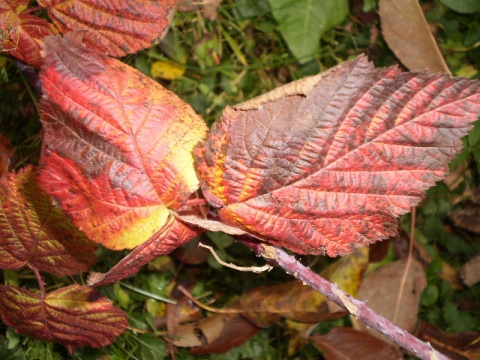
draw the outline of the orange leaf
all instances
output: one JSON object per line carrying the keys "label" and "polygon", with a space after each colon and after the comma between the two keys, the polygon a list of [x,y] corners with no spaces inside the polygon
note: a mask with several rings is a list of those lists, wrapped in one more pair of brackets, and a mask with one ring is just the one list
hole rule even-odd
{"label": "orange leaf", "polygon": [[194,146],[206,136],[207,128],[204,122],[186,103],[151,79],[117,60],[99,54],[81,45],[78,34],[72,33],[63,38],[51,37],[45,40],[45,65],[41,72],[44,94],[41,108],[45,147],[41,159],[42,168],[40,180],[47,191],[82,230],[93,240],[113,249],[132,248],[146,241],[162,228],[167,221],[171,210],[178,210],[198,187],[199,181],[194,170],[192,151]]}
{"label": "orange leaf", "polygon": [[208,140],[194,149],[203,193],[210,204],[218,208],[219,218],[228,224],[235,226],[264,241],[304,254],[326,254],[333,256],[348,254],[353,248],[370,244],[397,234],[397,217],[406,213],[422,199],[426,190],[448,172],[447,164],[461,148],[460,137],[465,136],[480,113],[480,82],[459,78],[451,79],[447,74],[403,73],[397,68],[377,69],[363,56],[353,61],[344,63],[323,74],[301,80],[224,111],[221,122],[214,124]]}
{"label": "orange leaf", "polygon": [[97,260],[93,252],[96,247],[86,236],[77,229],[62,212],[51,204],[51,200],[38,185],[34,171],[30,166],[21,170],[18,174],[8,173],[0,178],[0,269],[18,269],[24,266],[34,267],[42,271],[46,271],[60,276],[71,275],[86,271]]}
{"label": "orange leaf", "polygon": [[5,324],[14,328],[18,333],[38,339],[60,343],[71,349],[78,346],[90,346],[98,348],[108,345],[114,341],[116,337],[123,333],[128,326],[126,314],[118,308],[114,307],[111,300],[99,294],[89,287],[77,285],[72,285],[46,294],[44,299],[28,290],[16,287],[0,285],[0,314]]}
{"label": "orange leaf", "polygon": [[177,0],[141,0],[110,0],[106,2],[102,0],[38,0],[39,5],[48,8],[48,15],[61,32],[65,34],[71,31],[80,30],[87,30],[95,36],[97,40],[90,39],[89,46],[98,52],[117,57],[123,56],[151,46],[154,40],[160,37],[170,24],[170,13]]}

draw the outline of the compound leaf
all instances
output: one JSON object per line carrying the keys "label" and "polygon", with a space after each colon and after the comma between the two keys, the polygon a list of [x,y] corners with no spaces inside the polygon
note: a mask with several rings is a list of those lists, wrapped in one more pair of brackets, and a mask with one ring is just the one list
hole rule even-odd
{"label": "compound leaf", "polygon": [[214,124],[208,140],[197,147],[195,153],[202,190],[208,201],[217,208],[221,220],[246,231],[260,239],[305,254],[327,254],[331,256],[350,253],[354,247],[362,246],[397,234],[396,218],[420,202],[426,189],[432,186],[448,172],[447,164],[461,148],[460,137],[465,136],[480,112],[480,82],[450,77],[446,74],[402,73],[398,68],[376,69],[363,57],[336,67],[325,73],[293,83],[261,97],[225,110],[221,122]]}
{"label": "compound leaf", "polygon": [[68,286],[46,294],[44,299],[40,296],[26,289],[10,286],[0,285],[0,314],[5,324],[14,328],[18,333],[38,339],[60,343],[71,349],[78,346],[90,346],[98,348],[108,345],[114,341],[116,337],[123,333],[128,326],[126,314],[118,308],[114,307],[111,300],[99,294],[89,287],[77,285]]}
{"label": "compound leaf", "polygon": [[96,260],[94,252],[96,245],[80,232],[58,208],[54,207],[48,195],[38,186],[35,174],[31,166],[20,170],[18,174],[10,173],[4,174],[0,179],[0,269],[18,269],[24,266],[32,267],[61,276],[71,275],[87,271]]}
{"label": "compound leaf", "polygon": [[45,39],[45,57],[41,75],[44,93],[41,108],[45,147],[41,159],[42,168],[40,180],[47,191],[73,220],[91,239],[112,249],[132,248],[148,240],[166,223],[171,211],[179,209],[200,184],[193,166],[192,148],[206,136],[207,128],[202,119],[186,103],[151,79],[117,60],[99,54],[81,44],[81,37],[76,33],[69,33],[66,38],[50,37]]}
{"label": "compound leaf", "polygon": [[96,40],[91,39],[88,46],[100,53],[106,53],[111,56],[118,57],[137,52],[139,50],[150,47],[155,40],[168,28],[170,21],[170,13],[177,0],[111,0],[106,2],[102,0],[38,0],[39,5],[48,9],[48,16],[63,34],[77,30],[85,30],[95,34]]}

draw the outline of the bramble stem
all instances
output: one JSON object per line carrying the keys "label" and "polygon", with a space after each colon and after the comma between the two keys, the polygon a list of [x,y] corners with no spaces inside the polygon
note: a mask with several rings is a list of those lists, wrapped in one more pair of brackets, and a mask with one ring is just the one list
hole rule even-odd
{"label": "bramble stem", "polygon": [[417,357],[424,360],[436,359],[437,360],[450,360],[446,356],[434,349],[430,344],[423,342],[406,331],[400,328],[368,307],[365,302],[359,301],[305,266],[283,250],[271,246],[261,245],[255,247],[258,254],[275,263],[289,274],[292,275],[328,298],[338,305],[346,309],[354,316],[370,327],[375,329],[389,338],[408,352]]}
{"label": "bramble stem", "polygon": [[35,275],[41,292],[41,298],[44,299],[46,294],[45,287],[43,279],[40,274],[37,268],[32,266],[31,268]]}

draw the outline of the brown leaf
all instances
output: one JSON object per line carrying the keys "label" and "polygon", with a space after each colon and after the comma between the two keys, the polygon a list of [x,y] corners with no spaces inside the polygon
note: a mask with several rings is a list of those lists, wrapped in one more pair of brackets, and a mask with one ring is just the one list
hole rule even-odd
{"label": "brown leaf", "polygon": [[90,346],[98,348],[108,345],[114,341],[116,337],[123,333],[127,327],[127,317],[124,312],[113,306],[112,301],[86,286],[72,285],[46,294],[44,299],[40,296],[28,290],[16,287],[0,285],[0,313],[5,324],[14,328],[20,334],[43,340],[61,343],[71,349],[78,346]]}
{"label": "brown leaf", "polygon": [[397,360],[404,359],[398,349],[369,334],[361,332],[351,328],[341,327],[336,327],[326,335],[322,335],[318,334],[314,335],[310,338],[318,349],[322,351],[322,354],[326,360],[356,360],[360,359],[365,360]]}
{"label": "brown leaf", "polygon": [[464,283],[466,285],[470,287],[479,282],[480,282],[480,255],[477,255],[477,256],[473,258],[464,265],[462,267],[460,271],[460,274]]}
{"label": "brown leaf", "polygon": [[430,324],[421,324],[417,332],[417,337],[422,340],[429,343],[438,350],[453,360],[476,360],[480,359],[480,333],[476,332],[467,332],[456,334],[449,334],[444,332]]}
{"label": "brown leaf", "polygon": [[177,10],[181,12],[194,11],[201,10],[204,16],[208,19],[212,21],[216,20],[218,15],[217,12],[217,8],[221,5],[222,0],[202,0],[193,2],[190,0],[180,0],[177,6]]}
{"label": "brown leaf", "polygon": [[427,70],[433,73],[442,72],[450,72],[431,32],[424,16],[418,0],[380,0],[379,5],[379,10],[382,26],[382,32],[388,44],[395,54],[406,67],[412,71],[420,71]]}
{"label": "brown leaf", "polygon": [[[384,266],[370,273],[363,282],[360,287],[357,297],[360,300],[366,301],[369,307],[374,310],[400,327],[410,332],[414,330],[416,323],[420,297],[427,283],[426,276],[422,267],[418,261],[412,258],[404,284],[402,281],[406,270],[407,260],[399,260]],[[353,319],[356,329],[369,332],[373,335],[382,338],[384,337],[376,332],[371,330],[367,330],[367,326],[357,320]]]}
{"label": "brown leaf", "polygon": [[[245,312],[242,314],[259,327],[269,326],[283,317],[301,322],[314,323],[344,316],[347,312],[313,289],[297,281],[293,281],[283,284],[257,288],[247,293],[241,300],[241,308]],[[356,294],[368,262],[368,249],[364,248],[355,250],[352,254],[343,257],[322,272],[322,276],[334,283],[352,295]]]}
{"label": "brown leaf", "polygon": [[49,272],[60,276],[71,275],[86,271],[97,260],[94,252],[96,245],[74,226],[61,210],[55,207],[48,196],[38,184],[36,175],[32,167],[27,167],[16,173],[6,173],[0,179],[0,269],[18,269],[25,266],[34,267],[41,271]]}
{"label": "brown leaf", "polygon": [[200,355],[214,353],[224,353],[229,350],[242,344],[258,332],[260,329],[238,314],[215,314],[195,323],[182,326],[180,326],[174,336],[173,344],[179,347],[190,347],[190,353],[194,355]]}

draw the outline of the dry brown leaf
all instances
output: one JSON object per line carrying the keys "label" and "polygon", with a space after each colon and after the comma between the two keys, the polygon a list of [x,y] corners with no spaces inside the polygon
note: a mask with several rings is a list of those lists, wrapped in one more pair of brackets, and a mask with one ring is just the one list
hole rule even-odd
{"label": "dry brown leaf", "polygon": [[221,5],[222,0],[202,0],[193,2],[190,0],[183,0],[178,3],[177,8],[178,11],[183,12],[201,10],[203,15],[206,18],[212,21],[216,20],[218,15],[217,12],[217,8]]}
{"label": "dry brown leaf", "polygon": [[336,360],[340,359],[347,360],[375,360],[379,359],[386,360],[393,360],[404,359],[398,349],[366,333],[361,332],[351,328],[341,327],[336,327],[326,335],[316,334],[310,338],[313,342],[315,346],[321,350],[323,355],[326,360]]}
{"label": "dry brown leaf", "polygon": [[450,73],[447,65],[429,28],[418,0],[380,0],[379,5],[379,10],[382,26],[382,32],[389,46],[401,62],[411,71],[418,71],[427,70],[432,73],[443,72]]}
{"label": "dry brown leaf", "polygon": [[476,360],[480,359],[480,333],[476,332],[466,332],[455,334],[448,334],[429,324],[421,324],[417,332],[416,336],[423,341],[427,342],[450,358],[457,360]]}
{"label": "dry brown leaf", "polygon": [[[360,287],[357,298],[367,302],[368,306],[400,327],[410,332],[414,330],[417,320],[417,315],[420,297],[427,283],[426,277],[423,269],[419,262],[414,259],[412,259],[403,287],[402,282],[408,260],[399,260],[382,267],[372,272],[363,282]],[[379,333],[367,328],[364,324],[354,319],[354,327],[362,331],[371,332],[372,335],[383,338]],[[400,301],[396,301],[401,293]]]}
{"label": "dry brown leaf", "polygon": [[463,266],[460,271],[460,274],[463,280],[464,284],[470,287],[479,282],[480,282],[480,254],[472,259]]}

